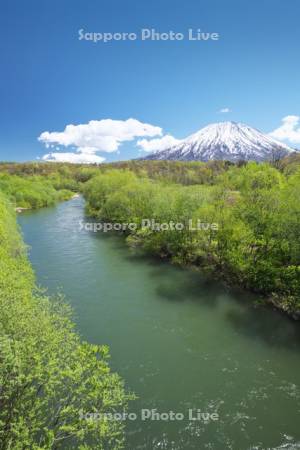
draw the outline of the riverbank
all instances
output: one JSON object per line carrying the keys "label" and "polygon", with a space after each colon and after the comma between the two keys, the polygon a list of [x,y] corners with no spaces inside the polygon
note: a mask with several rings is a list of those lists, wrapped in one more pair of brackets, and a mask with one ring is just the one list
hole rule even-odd
{"label": "riverbank", "polygon": [[[233,285],[238,285],[272,300],[273,305],[295,318],[300,315],[300,247],[298,227],[299,203],[294,200],[300,193],[299,173],[285,177],[276,169],[266,164],[259,165],[250,163],[242,168],[233,167],[216,181],[214,186],[208,185],[185,186],[153,181],[146,178],[137,177],[133,173],[114,170],[93,178],[84,185],[83,192],[87,202],[87,214],[103,222],[112,224],[112,228],[116,229],[115,224],[134,224],[127,231],[127,242],[133,246],[139,246],[148,253],[158,255],[169,259],[173,262],[185,266],[196,266],[205,273],[210,273]],[[199,222],[209,225],[192,231],[187,224]],[[146,219],[159,225],[158,229],[142,226]],[[180,224],[181,228],[164,227],[171,223]]]}
{"label": "riverbank", "polygon": [[23,213],[21,212],[29,210],[32,208],[20,207],[15,207],[15,212],[18,213]]}
{"label": "riverbank", "polygon": [[119,427],[109,424],[104,430],[99,422],[89,423],[79,420],[79,400],[81,408],[90,408],[92,399],[92,406],[104,412],[117,412],[125,407],[130,397],[125,393],[122,380],[116,374],[111,372],[107,361],[109,356],[107,347],[92,345],[81,341],[74,329],[70,309],[61,298],[49,297],[37,287],[34,273],[27,257],[27,249],[21,238],[16,222],[16,216],[7,199],[0,193],[0,330],[1,352],[0,377],[1,381],[0,402],[0,449],[28,447],[28,448],[59,449],[71,438],[75,445],[84,445],[88,450],[90,440],[102,446],[113,440],[118,447],[123,438],[123,428],[121,423]]}
{"label": "riverbank", "polygon": [[0,191],[4,193],[14,207],[16,212],[19,213],[31,209],[37,209],[53,205],[58,202],[68,200],[73,197],[74,193],[70,188],[74,189],[74,185],[66,183],[54,177],[48,179],[37,175],[27,176],[6,173],[0,171]]}
{"label": "riverbank", "polygon": [[[74,193],[76,194],[71,195],[71,192],[70,194],[63,196],[65,197],[58,200],[62,201],[66,201],[71,199],[75,199],[80,197],[80,194],[78,193]],[[18,206],[14,208],[14,209],[16,213],[21,213],[25,211],[31,210],[34,208],[28,207],[22,207]]]}
{"label": "riverbank", "polygon": [[[199,276],[206,276],[217,281],[224,284],[229,289],[238,289],[258,295],[257,304],[260,305],[264,305],[277,310],[283,314],[287,315],[291,319],[295,321],[300,321],[300,308],[297,306],[291,307],[290,303],[283,298],[278,297],[275,293],[271,296],[264,295],[260,292],[250,287],[247,288],[242,286],[238,281],[233,279],[231,273],[227,271],[221,271],[225,268],[206,267],[206,270],[202,267],[192,264],[188,262],[184,262],[175,258],[175,261],[170,255],[159,253],[155,253],[153,254],[163,260],[166,260],[170,263],[185,269],[191,270],[199,274]],[[143,249],[143,243],[136,244],[135,240],[127,231],[127,237],[124,237],[129,247],[135,248],[139,245]]]}

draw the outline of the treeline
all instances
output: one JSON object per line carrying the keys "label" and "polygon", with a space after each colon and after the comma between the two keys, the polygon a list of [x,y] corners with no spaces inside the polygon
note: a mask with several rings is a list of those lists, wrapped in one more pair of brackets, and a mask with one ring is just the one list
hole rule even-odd
{"label": "treeline", "polygon": [[[229,167],[214,177],[213,183],[209,182],[190,186],[164,181],[155,181],[147,176],[138,176],[130,170],[111,170],[94,177],[84,185],[84,193],[87,203],[87,212],[103,221],[123,223],[137,223],[137,229],[129,232],[128,243],[182,264],[191,264],[222,277],[231,283],[240,285],[262,294],[270,299],[280,308],[297,317],[300,312],[300,169],[297,160],[280,169],[267,164],[250,163]],[[185,224],[184,230],[172,230],[158,231],[142,226],[142,219],[151,218],[158,223],[172,222]],[[218,229],[211,227],[194,231],[189,230],[189,220],[194,224],[198,221],[205,224],[218,224]]]}
{"label": "treeline", "polygon": [[17,228],[15,215],[7,199],[0,193],[0,386],[0,450],[79,448],[83,449],[116,449],[123,447],[123,422],[104,419],[98,420],[87,420],[84,414],[95,413],[113,413],[125,410],[130,396],[125,393],[123,383],[119,376],[111,372],[108,363],[108,349],[81,341],[74,329],[69,309],[60,298],[49,298],[37,289],[33,272],[27,258],[26,250]]}
{"label": "treeline", "polygon": [[163,183],[168,182],[177,183],[185,185],[204,184],[213,184],[216,177],[230,168],[234,164],[228,161],[210,161],[205,163],[196,161],[185,162],[173,161],[154,161],[132,160],[130,161],[119,162],[108,164],[103,164],[101,167],[101,172],[105,172],[112,169],[129,170],[133,172],[140,177],[145,177],[145,176]]}
{"label": "treeline", "polygon": [[[0,163],[0,174],[3,173],[25,177],[40,176],[54,181],[56,187],[68,189],[72,191],[76,191],[87,181],[94,176],[100,173],[104,173],[113,169],[128,170],[135,173],[138,177],[146,177],[163,182],[171,182],[185,185],[202,184],[214,184],[217,177],[228,170],[233,167],[242,167],[248,164],[247,162],[242,160],[234,164],[228,161],[191,162],[163,161],[151,161],[136,159],[138,160],[122,161],[112,163],[94,164],[79,164],[48,162],[8,163]],[[285,174],[290,174],[296,171],[300,166],[300,153],[296,152],[286,157],[268,164],[273,167]]]}
{"label": "treeline", "polygon": [[103,173],[112,169],[129,170],[133,172],[140,177],[147,177],[158,180],[162,182],[167,181],[186,185],[208,183],[213,183],[216,176],[225,171],[234,164],[228,161],[192,162],[160,161],[153,161],[133,160],[97,165],[82,165],[63,163],[0,163],[0,172],[11,175],[15,175],[28,178],[41,176],[51,181],[55,181],[58,186],[63,186],[72,190],[76,189],[80,184],[85,182],[96,174]]}

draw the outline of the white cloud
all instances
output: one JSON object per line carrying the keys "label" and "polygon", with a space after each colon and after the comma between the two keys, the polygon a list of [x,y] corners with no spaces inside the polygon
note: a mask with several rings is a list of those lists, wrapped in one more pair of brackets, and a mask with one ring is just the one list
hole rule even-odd
{"label": "white cloud", "polygon": [[38,140],[46,145],[57,144],[67,147],[73,145],[82,152],[86,152],[90,153],[99,151],[106,152],[116,152],[120,144],[125,141],[130,141],[136,138],[145,136],[150,137],[158,136],[162,135],[162,129],[153,125],[141,122],[131,118],[125,121],[108,119],[100,120],[92,120],[86,124],[72,125],[67,125],[63,132],[53,132],[45,131],[39,136]]}
{"label": "white cloud", "polygon": [[78,153],[67,152],[63,153],[50,153],[43,156],[42,158],[44,161],[61,162],[67,162],[80,164],[97,163],[99,164],[106,160],[104,159],[106,158],[90,153],[84,153],[80,152]]}
{"label": "white cloud", "polygon": [[217,112],[222,113],[227,113],[231,112],[231,109],[227,107],[223,108],[222,108]]}
{"label": "white cloud", "polygon": [[[94,154],[99,150],[95,147],[78,147],[77,150],[77,152],[79,152],[87,154]],[[76,147],[73,147],[73,150],[76,150]]]}
{"label": "white cloud", "polygon": [[276,129],[269,133],[271,137],[279,140],[288,141],[294,144],[300,143],[300,116],[292,115],[288,115],[282,119],[282,124]]}
{"label": "white cloud", "polygon": [[[137,138],[144,137],[162,136],[162,128],[130,118],[126,120],[114,120],[110,119],[96,120],[92,120],[85,124],[74,125],[72,124],[67,125],[63,131],[52,131],[54,132],[44,131],[37,139],[44,144],[46,148],[52,148],[56,150],[43,156],[43,160],[52,161],[82,163],[101,163],[106,159],[95,154],[98,152],[117,152],[120,145],[126,141],[131,141]],[[71,148],[74,152],[64,152],[60,153],[60,148],[56,145]]]}
{"label": "white cloud", "polygon": [[177,144],[181,141],[177,139],[170,135],[166,135],[161,138],[158,138],[149,140],[145,139],[139,140],[137,142],[137,146],[141,147],[142,150],[147,151],[158,151],[166,149],[173,146]]}

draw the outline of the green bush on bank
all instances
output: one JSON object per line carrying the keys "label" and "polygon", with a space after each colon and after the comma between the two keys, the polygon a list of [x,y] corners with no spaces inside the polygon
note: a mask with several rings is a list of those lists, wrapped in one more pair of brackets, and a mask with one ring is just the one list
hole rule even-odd
{"label": "green bush on bank", "polygon": [[80,413],[112,413],[126,409],[130,396],[125,393],[123,383],[119,376],[111,372],[107,361],[109,356],[107,347],[101,347],[80,341],[70,317],[70,309],[59,299],[50,299],[35,287],[34,275],[26,255],[26,250],[17,228],[15,215],[2,193],[0,199],[0,370],[0,450],[69,449],[118,449],[123,447],[123,424],[119,421],[81,419]]}
{"label": "green bush on bank", "polygon": [[[155,254],[168,257],[178,263],[195,265],[221,276],[233,284],[237,284],[260,293],[273,300],[276,305],[293,314],[299,314],[300,304],[300,168],[286,175],[269,164],[250,163],[242,166],[233,166],[215,178],[214,184],[185,186],[166,182],[163,183],[140,177],[127,170],[111,170],[93,178],[84,185],[84,192],[87,202],[87,212],[101,220],[122,223],[137,223],[137,230],[131,231],[127,240],[132,245],[138,245]],[[187,225],[183,230],[155,231],[141,226],[141,220],[149,217],[158,223],[177,222]],[[218,224],[218,230],[213,229],[192,231],[187,226],[189,219],[195,223],[197,219],[206,224]]]}
{"label": "green bush on bank", "polygon": [[6,194],[10,201],[15,204],[16,207],[35,209],[52,205],[58,201],[70,199],[73,194],[70,189],[66,189],[60,185],[55,185],[55,179],[46,179],[40,176],[34,176],[25,178],[15,175],[11,175],[0,173],[0,191]]}

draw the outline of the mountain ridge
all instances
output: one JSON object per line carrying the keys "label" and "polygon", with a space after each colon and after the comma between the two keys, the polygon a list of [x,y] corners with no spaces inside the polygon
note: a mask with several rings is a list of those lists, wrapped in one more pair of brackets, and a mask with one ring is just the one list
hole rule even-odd
{"label": "mountain ridge", "polygon": [[210,124],[177,143],[177,144],[166,149],[152,153],[141,159],[152,160],[207,161],[212,160],[228,160],[234,162],[241,160],[253,160],[259,162],[270,160],[281,157],[296,151],[285,144],[280,142],[261,132],[260,131],[245,124],[231,121],[232,122],[220,122]]}

